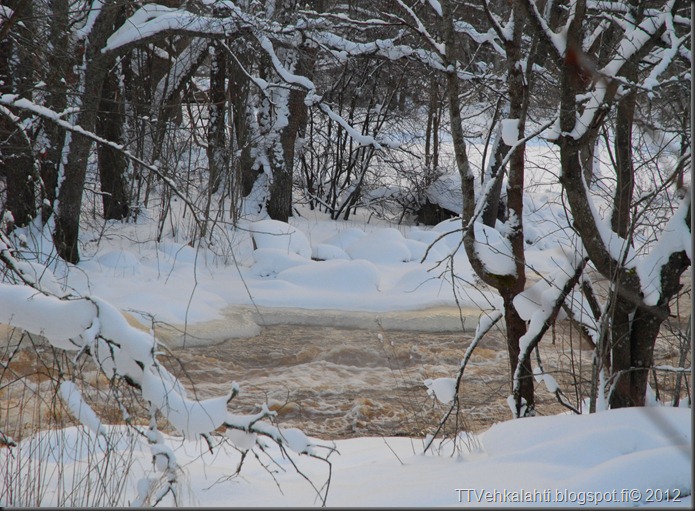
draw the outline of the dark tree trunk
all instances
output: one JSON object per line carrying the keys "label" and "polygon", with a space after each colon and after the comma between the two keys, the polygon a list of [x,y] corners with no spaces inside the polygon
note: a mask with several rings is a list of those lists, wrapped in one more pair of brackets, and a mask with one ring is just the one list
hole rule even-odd
{"label": "dark tree trunk", "polygon": [[[617,105],[615,133],[616,175],[617,179],[611,223],[612,230],[625,239],[630,238],[631,207],[634,185],[634,174],[632,144],[632,137],[634,118],[634,113],[636,105],[636,91],[631,91],[621,98]],[[626,64],[625,78],[631,81],[635,81],[637,77],[635,64]]]}
{"label": "dark tree trunk", "polygon": [[609,400],[611,408],[634,406],[630,397],[631,375],[627,373],[623,374],[624,371],[629,371],[632,363],[631,349],[632,345],[631,324],[630,317],[635,311],[635,307],[621,297],[617,296],[613,310],[609,312],[610,316],[610,331],[608,337],[610,341],[609,351],[610,355],[608,362],[610,375],[622,374],[614,384],[614,388]]}
{"label": "dark tree trunk", "polygon": [[[514,385],[514,377],[518,363],[520,350],[519,340],[527,332],[526,323],[519,316],[513,303],[514,297],[523,291],[525,286],[525,261],[522,217],[524,176],[524,144],[516,147],[509,161],[509,174],[507,192],[507,204],[508,216],[512,216],[518,220],[510,224],[511,232],[508,236],[515,261],[515,274],[494,275],[477,253],[474,229],[465,230],[463,242],[470,263],[477,275],[487,284],[497,289],[503,299],[506,328],[507,349],[510,359],[512,392]],[[473,219],[475,204],[474,176],[471,170],[466,151],[466,144],[461,125],[461,109],[459,103],[459,77],[453,72],[447,72],[447,88],[452,136],[457,166],[461,176],[463,201],[462,223],[466,228]],[[510,118],[519,119],[518,130],[520,140],[523,136],[526,112],[528,105],[528,90],[524,80],[521,50],[523,24],[520,10],[514,7],[514,28],[513,40],[506,42],[505,48],[508,59],[508,89],[510,96]],[[519,392],[516,398],[517,414],[521,416],[522,402],[525,401],[526,408],[523,415],[535,415],[534,382],[530,365],[527,359],[519,371]],[[448,1],[442,4],[446,47],[448,63],[455,63],[455,38],[452,7]]]}
{"label": "dark tree trunk", "polygon": [[281,132],[281,142],[283,153],[284,166],[274,170],[273,181],[270,188],[270,196],[267,206],[267,210],[271,218],[286,222],[292,214],[292,197],[295,144],[300,127],[306,126],[307,108],[304,103],[305,91],[291,90],[289,97],[289,113],[288,126]]}
{"label": "dark tree trunk", "polygon": [[[488,199],[485,205],[482,215],[482,220],[483,224],[494,228],[496,222],[500,217],[500,208],[501,194],[503,186],[503,177],[500,175],[494,184]],[[509,146],[503,143],[499,135],[493,145],[493,153],[491,157],[489,178],[491,179],[504,172],[504,168],[500,164],[509,152]]]}
{"label": "dark tree trunk", "polygon": [[[7,186],[6,191],[5,210],[13,215],[12,226],[24,227],[36,216],[36,196],[37,176],[35,172],[35,163],[30,136],[21,125],[22,112],[13,113],[19,120],[15,121],[8,116],[0,114],[0,174],[5,176]],[[4,39],[0,41],[0,93],[16,94],[31,99],[31,91],[33,76],[33,57],[24,45],[16,44],[17,40],[30,38],[33,24],[32,3],[13,0],[5,4],[14,11],[12,17],[4,23],[10,24]],[[0,220],[4,213],[0,210]]]}
{"label": "dark tree trunk", "polygon": [[[513,384],[521,351],[520,348],[519,340],[527,331],[526,323],[518,314],[513,304],[513,300],[517,293],[512,291],[508,293],[503,293],[503,299],[505,315],[506,337],[507,348],[510,365],[510,380]],[[517,405],[517,414],[521,417],[535,414],[535,403],[534,378],[530,358],[526,357],[519,371],[519,391],[520,401]],[[522,412],[523,406],[527,406],[523,414]]]}
{"label": "dark tree trunk", "polygon": [[[54,111],[59,112],[65,111],[68,102],[66,78],[69,74],[72,57],[69,53],[69,0],[53,0],[49,42],[53,50],[48,52],[47,59],[46,88],[47,92],[46,103],[47,107]],[[57,182],[66,136],[65,130],[53,122],[45,120],[41,123],[46,137],[46,143],[42,157],[40,170],[42,183],[42,219],[45,223],[53,213],[55,201],[57,197]]]}
{"label": "dark tree trunk", "polygon": [[218,43],[212,46],[213,52],[211,57],[210,76],[210,94],[207,155],[210,178],[210,193],[214,194],[219,188],[222,178],[226,172],[228,160],[226,120],[227,100],[226,90],[227,62],[225,51]]}
{"label": "dark tree trunk", "polygon": [[[13,219],[12,225],[18,227],[26,226],[34,217],[36,213],[35,201],[36,197],[35,189],[34,160],[30,142],[16,124],[5,117],[0,117],[0,175],[4,175],[6,179],[6,190],[5,211],[11,213]],[[4,213],[0,211],[0,217]]]}
{"label": "dark tree trunk", "polygon": [[[604,83],[606,90],[601,108],[597,109],[584,134],[578,138],[566,135],[560,136],[561,181],[572,212],[574,226],[579,233],[587,253],[599,272],[612,283],[609,331],[601,337],[610,344],[606,348],[606,358],[599,354],[612,384],[609,405],[613,408],[644,405],[649,372],[653,359],[653,350],[660,326],[669,315],[668,303],[678,290],[680,277],[690,263],[685,251],[672,253],[667,263],[662,266],[660,278],[661,294],[656,306],[645,304],[640,278],[631,267],[608,247],[595,220],[584,179],[580,153],[589,144],[593,144],[606,112],[616,97],[620,81],[614,80]],[[611,222],[611,229],[629,245],[632,237],[631,208],[635,171],[632,158],[632,131],[636,96],[634,91],[628,91],[617,103],[615,153],[616,187]],[[568,32],[568,52],[561,75],[561,91],[560,128],[563,133],[571,133],[576,126],[578,106],[575,98],[591,85],[587,80],[581,80],[576,68],[571,66],[570,51],[579,52],[581,47],[580,27],[584,20],[584,9],[578,9]],[[624,64],[619,74],[628,81],[635,81],[638,63],[660,38],[664,28],[663,24]],[[644,13],[636,10],[632,13],[638,20]],[[690,229],[690,209],[686,221]],[[636,1],[631,3],[634,9],[639,5]],[[611,44],[610,51],[616,46]]]}
{"label": "dark tree trunk", "polygon": [[[64,169],[64,179],[59,190],[59,209],[56,217],[54,241],[58,255],[66,261],[75,264],[79,263],[79,226],[83,193],[89,155],[92,145],[91,140],[78,134],[72,134],[69,144],[67,159]],[[83,71],[84,75],[78,78],[84,82],[84,89],[80,99],[80,108],[76,124],[91,132],[95,127],[102,86],[108,70],[107,66],[111,59],[100,52],[113,28],[115,19],[121,7],[121,2],[114,2],[105,5],[101,10],[88,37],[88,44],[79,43],[76,53],[84,59],[85,66]]]}
{"label": "dark tree trunk", "polygon": [[[129,200],[126,188],[125,174],[127,170],[127,161],[122,152],[107,145],[99,144],[97,148],[100,181],[102,194],[103,215],[106,220],[122,220],[127,219],[130,213]],[[96,126],[96,134],[115,143],[122,143],[124,118],[124,104],[120,94],[118,80],[115,72],[110,72],[104,81]]]}
{"label": "dark tree trunk", "polygon": [[237,58],[228,62],[229,93],[233,114],[234,140],[236,149],[239,153],[239,158],[235,160],[236,166],[235,171],[237,180],[241,187],[241,196],[247,196],[251,191],[259,173],[253,169],[253,159],[251,155],[251,148],[249,118],[249,104],[250,82],[242,67],[237,63],[238,58],[244,67],[248,67],[251,62],[243,48],[236,52]]}
{"label": "dark tree trunk", "polygon": [[[288,123],[279,136],[283,155],[283,166],[273,169],[273,178],[270,188],[270,194],[267,206],[268,215],[274,219],[287,222],[292,213],[293,169],[294,169],[295,149],[298,133],[306,128],[307,122],[308,108],[304,101],[307,91],[293,88],[289,93],[288,104]],[[311,78],[316,55],[315,50],[299,56],[296,69],[297,74]]]}

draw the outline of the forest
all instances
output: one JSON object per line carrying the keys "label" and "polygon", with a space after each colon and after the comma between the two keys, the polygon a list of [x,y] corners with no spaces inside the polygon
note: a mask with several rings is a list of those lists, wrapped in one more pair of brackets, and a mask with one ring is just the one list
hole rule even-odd
{"label": "forest", "polygon": [[[691,97],[691,3],[680,0],[369,0],[355,1],[237,0],[4,0],[0,8],[0,313],[1,339],[0,397],[28,378],[13,365],[28,344],[40,361],[55,398],[74,420],[98,436],[107,436],[104,423],[121,422],[147,440],[159,478],[142,478],[131,504],[156,504],[177,496],[180,468],[161,431],[203,439],[211,452],[220,432],[243,453],[237,472],[254,445],[270,442],[288,457],[290,452],[327,462],[335,449],[277,425],[268,407],[241,416],[227,411],[241,390],[234,381],[226,394],[206,399],[190,398],[182,382],[162,363],[155,333],[133,326],[114,303],[70,286],[70,279],[90,271],[93,254],[115,226],[148,226],[147,239],[130,240],[163,247],[172,240],[196,254],[204,253],[225,267],[242,265],[237,236],[247,235],[258,265],[265,256],[271,276],[299,263],[269,251],[310,212],[339,226],[360,217],[398,229],[430,230],[402,261],[431,261],[450,286],[464,280],[489,300],[455,374],[428,383],[428,391],[444,405],[424,445],[427,452],[438,438],[456,436],[465,410],[460,389],[475,349],[495,327],[503,334],[510,412],[516,420],[536,417],[538,387],[541,380],[563,408],[577,415],[650,405],[655,387],[671,407],[691,406]],[[539,377],[539,345],[550,337],[559,321],[567,321],[592,352],[588,375],[574,374],[575,390],[565,393],[549,375]],[[289,244],[292,257],[329,263],[344,256],[357,260],[359,249],[296,241]],[[529,217],[539,186],[557,186],[555,226],[542,225]],[[561,231],[563,257],[548,275],[534,268],[537,247],[550,248]],[[26,435],[10,428],[8,407],[0,419],[0,446],[10,453]],[[86,370],[101,374],[112,409],[99,411]],[[335,264],[332,273],[347,269],[340,286],[372,277],[366,264],[353,270]],[[29,505],[36,495],[12,497],[11,484],[0,487],[0,503]],[[676,364],[656,364],[655,353],[664,342],[673,347]],[[466,259],[466,271],[454,266],[455,254]],[[315,490],[325,504],[330,483]],[[47,340],[51,360],[43,354],[39,338]],[[451,251],[436,250],[445,237]]]}

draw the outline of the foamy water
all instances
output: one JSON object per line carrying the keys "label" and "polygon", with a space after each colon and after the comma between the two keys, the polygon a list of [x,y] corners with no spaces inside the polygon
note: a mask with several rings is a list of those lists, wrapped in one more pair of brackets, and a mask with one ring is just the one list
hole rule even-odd
{"label": "foamy water", "polygon": [[[425,332],[379,329],[366,324],[364,329],[311,325],[271,325],[263,328],[261,335],[251,338],[230,339],[214,346],[198,346],[174,349],[171,354],[180,361],[167,363],[176,372],[176,367],[186,367],[176,374],[201,398],[228,392],[230,381],[238,381],[243,392],[229,406],[235,413],[250,413],[259,410],[262,403],[277,411],[279,425],[301,428],[310,435],[326,438],[341,438],[370,435],[423,435],[429,432],[448,408],[432,399],[423,383],[427,378],[454,377],[473,334],[464,332]],[[467,368],[462,389],[463,409],[459,419],[464,429],[481,432],[495,422],[511,418],[505,399],[509,393],[509,374],[508,361],[502,332],[493,332],[479,346]],[[561,411],[552,395],[539,388],[538,399],[548,414]]]}
{"label": "foamy water", "polygon": [[[171,347],[158,357],[199,399],[226,394],[234,380],[241,386],[241,393],[228,407],[233,414],[256,414],[264,403],[277,412],[279,426],[298,427],[314,437],[333,439],[366,436],[422,436],[432,432],[449,407],[428,397],[425,379],[454,378],[474,333],[469,330],[478,318],[471,312],[463,313],[463,327],[457,310],[447,309],[384,314],[282,309],[274,311],[236,311],[236,319],[197,325],[189,330],[184,348],[182,332],[157,328],[156,333]],[[496,423],[512,417],[506,401],[510,391],[510,371],[503,331],[493,329],[476,349],[468,365],[461,387],[461,406],[456,428],[477,433]],[[23,416],[45,414],[53,401],[44,402],[43,396],[52,396],[53,350],[28,345],[11,359],[10,371],[3,374],[13,382],[0,382],[0,395],[7,406],[0,415],[3,430],[18,438],[22,435],[22,424],[30,426],[36,422]],[[580,395],[589,395],[592,352],[581,348],[580,336],[563,322],[550,332],[539,347],[544,370],[553,376],[575,407]],[[542,383],[536,385],[536,405],[538,415],[551,415],[566,411]],[[94,395],[94,403],[106,424],[121,421],[117,407]],[[677,364],[678,350],[668,343],[658,342],[655,354],[656,363]],[[109,382],[87,363],[84,382],[93,386],[91,393],[107,391]],[[663,376],[658,387],[663,393],[670,384]],[[22,405],[25,399],[37,401],[36,406]],[[17,378],[28,374],[28,381]]]}

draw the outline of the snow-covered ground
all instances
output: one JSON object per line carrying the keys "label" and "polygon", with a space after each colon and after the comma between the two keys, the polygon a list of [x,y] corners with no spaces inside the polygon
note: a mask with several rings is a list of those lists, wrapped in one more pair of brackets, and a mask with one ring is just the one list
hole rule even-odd
{"label": "snow-covered ground", "polygon": [[[450,443],[438,446],[439,452],[422,454],[423,439],[395,438],[362,438],[336,441],[331,461],[330,487],[326,502],[327,506],[354,507],[524,506],[579,507],[692,506],[692,467],[691,414],[689,409],[654,407],[599,412],[595,414],[540,417],[498,423],[479,437],[466,438],[455,453]],[[274,444],[267,452],[278,461],[274,465],[263,453],[258,459],[248,455],[239,475],[230,479],[240,461],[240,453],[231,448],[214,446],[214,455],[208,452],[207,443],[168,438],[181,467],[179,505],[209,507],[267,507],[318,506],[321,502],[311,484],[300,475]],[[23,463],[28,471],[40,461],[44,482],[34,481],[38,488],[47,488],[43,505],[51,505],[60,494],[55,480],[80,481],[73,494],[77,502],[82,495],[98,495],[102,485],[118,496],[119,483],[124,483],[122,495],[111,505],[126,505],[134,500],[136,483],[151,472],[151,451],[144,440],[130,444],[116,427],[106,434],[124,453],[132,453],[132,467],[125,478],[112,454],[111,464],[102,463],[102,481],[93,467],[105,443],[88,440],[82,430],[73,427],[59,435],[47,433],[43,439],[21,444],[24,451],[16,449],[11,464]],[[329,477],[328,465],[316,459],[295,456],[294,463],[322,494]],[[163,501],[166,506],[176,503],[170,496]],[[91,485],[87,475],[91,461]]]}

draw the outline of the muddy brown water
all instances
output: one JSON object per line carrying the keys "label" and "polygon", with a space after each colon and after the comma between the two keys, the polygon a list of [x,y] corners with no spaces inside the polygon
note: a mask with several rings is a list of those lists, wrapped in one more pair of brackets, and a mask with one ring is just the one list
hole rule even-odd
{"label": "muddy brown water", "polygon": [[[233,381],[240,385],[241,393],[229,405],[230,413],[249,414],[258,412],[263,404],[277,412],[276,422],[282,427],[298,427],[315,438],[334,439],[368,436],[423,436],[433,431],[448,407],[429,397],[423,381],[441,377],[454,378],[472,338],[472,332],[458,331],[441,332],[390,329],[384,330],[370,323],[361,328],[340,326],[272,324],[259,329],[260,333],[253,337],[228,339],[213,345],[198,345],[165,349],[158,359],[181,379],[192,395],[200,399],[227,394]],[[50,360],[53,350],[45,346],[29,347],[15,354],[0,378],[0,429],[17,439],[55,415],[56,360]],[[510,394],[509,364],[502,330],[492,330],[480,343],[469,362],[461,387],[461,405],[456,428],[480,433],[497,422],[511,419],[506,397]],[[578,405],[578,393],[589,395],[592,352],[580,341],[579,334],[561,321],[541,342],[540,355],[544,371],[552,375],[573,404]],[[109,403],[108,381],[86,364],[80,378],[93,395],[89,400],[105,423],[119,422],[121,418],[115,403]],[[540,382],[536,387],[536,407],[538,415],[550,415],[567,411]],[[671,343],[659,343],[655,352],[656,363],[676,365],[678,352]],[[56,420],[63,425],[70,415],[63,411]],[[71,367],[64,355],[60,355],[63,369]],[[661,392],[667,391],[665,378],[660,384]]]}
{"label": "muddy brown water", "polygon": [[[276,412],[279,424],[286,427],[299,427],[308,434],[322,438],[343,438],[372,435],[419,436],[430,432],[448,408],[428,396],[424,381],[429,378],[454,377],[472,337],[471,333],[447,332],[387,331],[300,325],[275,325],[264,327],[259,336],[243,339],[230,339],[214,346],[178,348],[162,359],[199,399],[227,393],[230,382],[235,381],[241,386],[241,394],[229,405],[233,413],[253,413],[259,411],[263,402]],[[505,399],[510,392],[508,361],[502,332],[492,332],[476,349],[466,371],[462,389],[462,411],[459,416],[460,424],[470,431],[480,431],[512,416]],[[552,372],[558,369],[561,357],[589,362],[590,353],[575,350],[570,353],[553,344],[543,353]],[[540,413],[550,414],[562,411],[554,396],[539,388],[538,396]]]}

